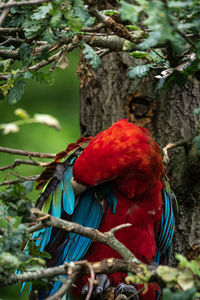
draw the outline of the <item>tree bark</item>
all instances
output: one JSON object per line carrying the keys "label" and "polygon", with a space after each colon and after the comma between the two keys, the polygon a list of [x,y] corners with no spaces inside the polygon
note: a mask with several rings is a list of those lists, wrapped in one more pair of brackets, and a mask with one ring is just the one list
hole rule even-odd
{"label": "tree bark", "polygon": [[[81,104],[80,107],[80,123],[82,135],[96,135],[98,132],[107,128],[119,119],[128,117],[127,110],[127,106],[131,110],[133,119],[136,124],[141,125],[148,128],[159,145],[163,148],[167,143],[190,139],[195,136],[199,125],[199,119],[193,112],[194,108],[200,107],[200,89],[199,84],[196,79],[190,79],[182,88],[175,84],[166,92],[159,92],[154,96],[154,91],[157,81],[154,70],[150,76],[139,79],[131,80],[125,76],[129,67],[141,62],[133,59],[125,53],[113,53],[103,57],[101,67],[94,75],[89,84],[82,87],[80,91]],[[194,144],[188,153],[182,146],[169,151],[170,161],[167,170],[172,183],[172,187],[178,199],[180,210],[179,222],[176,227],[176,231],[173,244],[173,248],[172,263],[175,264],[174,255],[175,252],[181,253],[190,258],[198,255],[200,251],[200,220],[199,215],[200,205],[200,186],[198,182],[198,178],[200,174],[199,159]]]}

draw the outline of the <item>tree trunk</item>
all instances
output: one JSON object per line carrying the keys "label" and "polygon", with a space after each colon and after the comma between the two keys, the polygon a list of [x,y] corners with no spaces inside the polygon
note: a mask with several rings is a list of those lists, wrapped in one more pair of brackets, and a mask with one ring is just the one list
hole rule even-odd
{"label": "tree trunk", "polygon": [[[194,108],[200,107],[200,90],[199,83],[194,79],[189,80],[182,88],[175,84],[166,92],[160,92],[154,97],[153,93],[157,82],[155,78],[155,71],[148,77],[141,79],[130,80],[126,76],[128,68],[139,63],[125,53],[113,53],[106,56],[102,59],[102,65],[96,74],[95,73],[89,84],[82,87],[80,93],[81,100],[80,115],[80,122],[82,134],[85,136],[90,135],[94,136],[98,132],[107,128],[119,119],[128,117],[127,111],[131,112],[131,117],[135,123],[147,127],[151,132],[153,136],[160,146],[163,147],[170,142],[176,142],[182,140],[188,140],[195,136],[199,123],[198,117],[193,112]],[[200,221],[199,214],[200,192],[200,186],[198,182],[198,178],[200,174],[200,168],[198,167],[199,159],[193,144],[188,153],[183,146],[169,151],[170,161],[167,170],[179,203],[180,211],[180,215],[173,244],[173,252],[181,253],[190,258],[198,255],[200,251]],[[174,264],[174,255],[172,255],[172,261]]]}

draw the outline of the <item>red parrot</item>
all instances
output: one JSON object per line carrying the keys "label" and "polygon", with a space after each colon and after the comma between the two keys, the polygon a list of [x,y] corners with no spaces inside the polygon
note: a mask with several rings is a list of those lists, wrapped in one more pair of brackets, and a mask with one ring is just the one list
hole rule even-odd
{"label": "red parrot", "polygon": [[[122,229],[115,234],[116,238],[126,246],[138,259],[147,264],[154,263],[167,263],[169,256],[175,221],[173,205],[174,195],[170,190],[169,185],[165,185],[163,178],[164,169],[160,149],[147,129],[137,126],[125,119],[121,119],[106,130],[99,133],[96,137],[82,138],[75,143],[69,145],[67,149],[56,156],[54,162],[43,172],[38,181],[38,188],[43,187],[43,191],[37,202],[36,206],[43,211],[64,219],[71,220],[85,226],[96,228],[103,232],[108,231],[115,226],[126,223],[131,223],[130,227]],[[52,258],[47,261],[47,266],[55,266],[67,262],[85,259],[91,262],[113,257],[120,258],[119,254],[109,247],[100,243],[92,243],[90,239],[73,233],[69,233],[53,228],[46,228],[34,233],[32,238],[40,249],[49,252]],[[111,285],[116,287],[116,295],[128,292],[135,292],[135,287],[124,284],[125,273],[114,273],[108,275],[102,274],[98,275],[99,283],[93,295],[98,295]],[[87,277],[83,277],[77,283],[77,288],[67,295],[66,299],[78,299],[81,294],[86,294],[88,290]],[[136,295],[134,299],[149,300],[155,300],[160,288],[155,284],[150,284],[147,293]],[[41,289],[38,295],[39,299],[44,299],[58,290],[61,285],[61,281],[55,281],[51,290]],[[78,196],[73,196],[77,186],[84,188]],[[142,288],[138,285],[137,289]]]}

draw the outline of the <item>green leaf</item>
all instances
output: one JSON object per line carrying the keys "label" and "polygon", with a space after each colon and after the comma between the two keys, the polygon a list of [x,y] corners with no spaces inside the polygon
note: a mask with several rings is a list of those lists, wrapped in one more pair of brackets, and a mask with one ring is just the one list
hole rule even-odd
{"label": "green leaf", "polygon": [[176,258],[179,262],[179,267],[181,268],[185,268],[189,269],[196,275],[200,277],[200,267],[198,262],[194,260],[188,261],[184,256],[180,254],[176,254]]}
{"label": "green leaf", "polygon": [[137,21],[139,16],[143,9],[141,6],[137,6],[132,4],[130,4],[124,1],[120,1],[120,7],[119,11],[121,15],[121,19],[124,21],[129,21],[133,24],[135,24]]}
{"label": "green leaf", "polygon": [[50,21],[50,23],[49,23],[51,27],[56,28],[59,24],[61,20],[62,16],[62,12],[59,10],[57,10],[56,13],[54,13]]}
{"label": "green leaf", "polygon": [[141,43],[140,43],[138,47],[141,49],[148,49],[153,47],[157,45],[160,40],[162,39],[162,35],[160,31],[158,30],[159,31],[154,31],[150,32],[148,38],[144,39],[145,40]]}
{"label": "green leaf", "polygon": [[115,14],[119,15],[120,13],[120,12],[116,10],[112,10],[111,9],[107,10],[103,10],[99,12],[102,14],[105,15],[113,16]]}
{"label": "green leaf", "polygon": [[27,71],[23,73],[24,80],[25,79],[30,79],[34,76],[33,75],[31,72]]}
{"label": "green leaf", "polygon": [[32,20],[37,20],[44,19],[47,15],[52,9],[52,5],[50,2],[49,4],[38,7],[36,11],[31,17]]}
{"label": "green leaf", "polygon": [[199,115],[200,115],[200,108],[195,108],[193,111],[194,114]]}
{"label": "green leaf", "polygon": [[[54,44],[56,40],[56,37],[53,33],[51,28],[50,27],[46,29],[43,34],[43,39],[45,40],[50,44]],[[47,54],[49,54],[48,51],[48,46],[47,49]]]}
{"label": "green leaf", "polygon": [[6,97],[7,100],[9,104],[16,104],[21,98],[21,97],[24,93],[25,82],[23,78],[23,76],[18,77],[16,80],[15,80],[13,88],[12,88]]}
{"label": "green leaf", "polygon": [[100,57],[99,57],[93,49],[93,48],[86,44],[84,44],[84,48],[83,53],[86,59],[93,69],[97,70],[99,67],[101,63]]}
{"label": "green leaf", "polygon": [[23,185],[25,188],[25,192],[28,193],[29,193],[33,190],[34,186],[34,181],[25,181],[23,184]]}
{"label": "green leaf", "polygon": [[183,291],[184,289],[184,291],[189,289],[193,287],[194,285],[194,280],[192,272],[189,270],[183,270],[185,271],[181,273],[177,278],[177,282],[181,288]]}
{"label": "green leaf", "polygon": [[24,43],[19,49],[19,54],[22,61],[24,67],[27,67],[32,60],[33,62],[33,57],[30,55],[32,51],[32,48],[26,43]]}
{"label": "green leaf", "polygon": [[15,269],[19,267],[20,263],[19,259],[15,256],[8,252],[4,252],[0,254],[0,267],[1,265],[4,269],[8,270],[11,269]]}
{"label": "green leaf", "polygon": [[30,38],[34,37],[35,36],[40,32],[42,31],[42,29],[43,23],[41,21],[37,20],[30,20],[26,19],[22,25],[24,31],[25,37]]}
{"label": "green leaf", "polygon": [[32,71],[33,74],[35,79],[41,83],[44,83],[49,85],[53,85],[55,80],[55,79],[52,74],[47,73],[39,72]]}
{"label": "green leaf", "polygon": [[5,96],[6,96],[10,90],[12,87],[13,89],[14,83],[14,76],[11,76],[7,82],[7,83],[4,84],[0,86],[0,89],[4,97]]}
{"label": "green leaf", "polygon": [[177,269],[169,267],[170,266],[164,266],[160,265],[159,267],[158,265],[157,271],[156,271],[159,277],[161,277],[163,281],[167,282],[168,283],[172,282],[176,282],[176,279],[179,273]]}
{"label": "green leaf", "polygon": [[135,25],[127,25],[125,26],[128,30],[137,31],[138,31],[138,27]]}
{"label": "green leaf", "polygon": [[163,77],[161,78],[160,78],[155,88],[153,93],[154,93],[155,96],[158,91],[159,90],[163,88],[168,78],[169,77]]}
{"label": "green leaf", "polygon": [[135,51],[131,53],[130,52],[130,56],[134,57],[136,59],[140,59],[148,57],[150,55],[148,53],[140,51]]}
{"label": "green leaf", "polygon": [[68,16],[68,24],[71,30],[79,32],[82,28],[83,24],[82,20],[80,20],[82,19],[78,17],[74,17]]}
{"label": "green leaf", "polygon": [[183,8],[192,7],[194,5],[192,1],[169,1],[168,6],[170,8]]}
{"label": "green leaf", "polygon": [[163,290],[162,300],[192,300],[196,292],[196,288],[192,288],[182,293],[180,292],[172,292],[170,289],[166,288],[164,289]]}
{"label": "green leaf", "polygon": [[5,59],[7,60],[0,61],[0,66],[3,66],[3,72],[6,72],[9,67],[13,61],[12,59]]}
{"label": "green leaf", "polygon": [[145,65],[140,65],[133,67],[129,68],[129,70],[127,74],[127,76],[131,79],[137,78],[135,77],[141,78],[148,75],[148,72],[150,68],[153,65],[151,64],[147,64]]}

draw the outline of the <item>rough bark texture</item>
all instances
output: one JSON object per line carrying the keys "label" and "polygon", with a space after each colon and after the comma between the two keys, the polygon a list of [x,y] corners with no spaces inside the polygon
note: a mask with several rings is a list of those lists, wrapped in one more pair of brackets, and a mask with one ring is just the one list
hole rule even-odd
{"label": "rough bark texture", "polygon": [[[128,67],[139,63],[131,58],[125,53],[115,53],[107,55],[103,58],[101,67],[88,85],[81,88],[80,124],[83,135],[96,135],[96,133],[107,128],[113,123],[122,118],[127,117],[127,113],[125,107],[127,101],[129,102],[128,107],[131,108],[133,118],[135,122],[148,128],[161,147],[165,146],[168,143],[192,138],[195,134],[199,125],[198,117],[193,114],[193,109],[200,106],[200,90],[199,83],[194,79],[189,80],[182,89],[175,84],[167,93],[161,92],[154,97],[153,92],[157,81],[154,77],[155,73],[148,77],[141,79],[131,80],[126,77]],[[179,224],[177,225],[173,248],[174,252],[182,253],[191,258],[198,255],[200,251],[200,220],[199,216],[200,204],[200,187],[198,180],[200,174],[199,159],[193,146],[188,154],[182,146],[173,150],[169,150],[170,163],[166,168],[171,179],[173,188],[177,196],[180,208],[180,215]]]}

